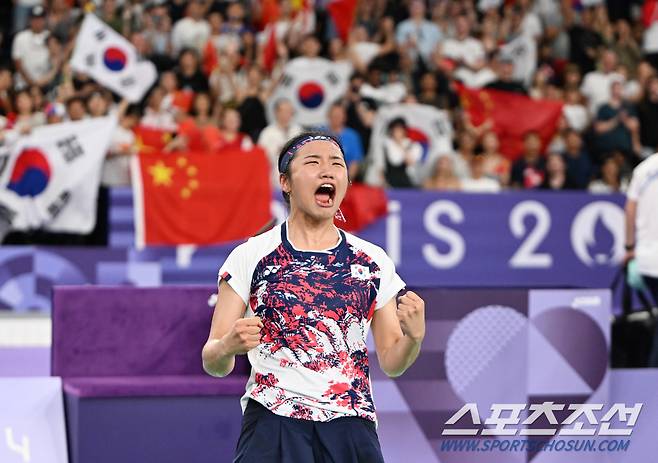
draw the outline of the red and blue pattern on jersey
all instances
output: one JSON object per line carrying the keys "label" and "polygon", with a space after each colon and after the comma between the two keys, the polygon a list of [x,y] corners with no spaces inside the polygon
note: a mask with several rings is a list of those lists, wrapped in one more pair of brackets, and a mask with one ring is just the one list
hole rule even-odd
{"label": "red and blue pattern on jersey", "polygon": [[375,421],[375,409],[371,393],[366,338],[370,320],[373,315],[380,277],[380,269],[371,257],[348,243],[342,231],[339,245],[327,252],[297,251],[286,238],[285,225],[281,228],[282,242],[274,251],[260,260],[255,269],[251,283],[249,305],[254,314],[262,319],[264,325],[260,345],[249,354],[254,369],[253,384],[247,388],[247,394],[278,414],[297,418],[325,421],[341,416],[358,416]]}

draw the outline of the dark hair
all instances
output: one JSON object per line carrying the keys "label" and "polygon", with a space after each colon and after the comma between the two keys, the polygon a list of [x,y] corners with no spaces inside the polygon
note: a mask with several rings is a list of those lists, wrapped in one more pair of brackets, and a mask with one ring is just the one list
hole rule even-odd
{"label": "dark hair", "polygon": [[387,126],[387,133],[389,133],[390,134],[395,127],[401,127],[405,130],[407,128],[407,124],[404,118],[402,117],[396,117],[389,122]]}
{"label": "dark hair", "polygon": [[[279,152],[277,163],[279,173],[287,176],[289,173],[289,164],[283,172],[281,169],[281,163],[283,156],[297,144],[307,138],[318,136],[323,136],[329,138],[338,145],[342,155],[345,156],[344,150],[340,142],[337,137],[329,133],[321,131],[305,131],[289,140]],[[289,193],[283,192],[282,190],[282,196],[286,204],[290,207]]]}

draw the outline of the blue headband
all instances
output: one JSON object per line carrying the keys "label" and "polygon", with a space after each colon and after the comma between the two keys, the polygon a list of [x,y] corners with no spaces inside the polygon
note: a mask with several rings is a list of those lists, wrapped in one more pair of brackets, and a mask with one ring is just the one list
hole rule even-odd
{"label": "blue headband", "polygon": [[282,155],[278,165],[279,171],[281,173],[286,173],[288,169],[290,163],[294,155],[303,145],[309,142],[314,141],[320,140],[329,141],[335,144],[340,148],[340,146],[331,136],[325,135],[310,135],[303,138],[296,143],[292,146]]}

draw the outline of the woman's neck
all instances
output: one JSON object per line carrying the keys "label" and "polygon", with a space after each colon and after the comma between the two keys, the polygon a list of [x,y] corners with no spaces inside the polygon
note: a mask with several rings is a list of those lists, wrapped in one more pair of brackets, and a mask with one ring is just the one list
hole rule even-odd
{"label": "woman's neck", "polygon": [[340,238],[337,230],[333,223],[333,219],[316,220],[306,215],[292,211],[287,221],[287,226],[288,238],[295,248],[307,250],[324,250],[335,246]]}

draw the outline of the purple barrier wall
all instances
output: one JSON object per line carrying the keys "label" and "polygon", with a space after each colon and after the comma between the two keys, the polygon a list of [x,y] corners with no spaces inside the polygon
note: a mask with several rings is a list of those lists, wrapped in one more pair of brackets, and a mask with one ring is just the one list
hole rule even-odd
{"label": "purple barrier wall", "polygon": [[[658,442],[652,435],[658,416],[658,401],[655,397],[656,371],[612,371],[608,369],[610,292],[603,290],[460,290],[419,289],[427,304],[427,336],[417,362],[401,378],[389,379],[379,370],[371,337],[369,345],[374,395],[380,423],[379,434],[386,460],[390,462],[407,461],[466,463],[531,462],[535,463],[648,461],[658,450]],[[231,395],[220,397],[142,397],[80,397],[67,393],[67,405],[74,463],[128,461],[134,457],[141,461],[147,455],[158,461],[227,461],[235,445],[240,424],[238,390]],[[547,402],[558,404],[601,404],[602,409],[595,412],[594,423],[582,416],[573,423],[565,423],[569,410],[555,412],[555,425],[545,416],[531,426],[513,425],[515,436],[479,436],[492,425],[482,424],[491,414],[492,404],[525,404],[519,419],[529,418],[529,406]],[[610,421],[611,427],[634,432],[629,436],[589,436],[577,438],[595,445],[630,446],[624,450],[569,451],[557,449],[575,438],[567,436],[521,436],[522,430],[543,427],[561,432],[582,423],[583,427],[600,431],[606,413],[618,401],[630,407],[643,402],[643,407],[634,427],[614,416]],[[475,430],[480,447],[497,443],[498,447],[488,451],[470,451],[453,447],[461,438],[445,435],[442,431],[458,427]],[[475,404],[482,421],[478,426],[464,417],[452,426],[445,423],[466,403]],[[515,440],[553,447],[512,451],[500,447]],[[154,289],[163,293],[151,302],[164,307],[173,300],[172,292]],[[210,379],[220,384],[229,379]],[[225,453],[215,453],[220,446]]]}

